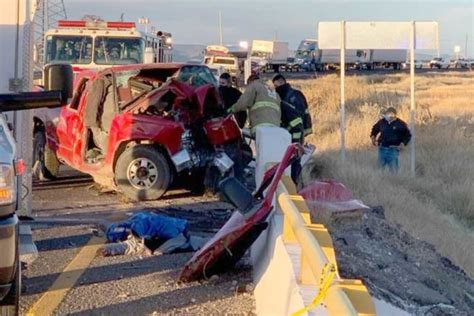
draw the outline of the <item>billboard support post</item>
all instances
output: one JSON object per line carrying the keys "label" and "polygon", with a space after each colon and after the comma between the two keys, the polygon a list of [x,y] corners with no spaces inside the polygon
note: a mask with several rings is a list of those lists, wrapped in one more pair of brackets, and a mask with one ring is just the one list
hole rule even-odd
{"label": "billboard support post", "polygon": [[341,162],[345,162],[345,48],[346,44],[345,33],[345,21],[341,21],[341,31],[340,54],[340,99],[341,103],[340,112],[341,110],[340,117],[340,141],[341,145],[340,152],[340,156]]}
{"label": "billboard support post", "polygon": [[415,129],[416,125],[416,114],[415,91],[415,53],[416,37],[415,22],[413,21],[411,22],[410,43],[410,95],[411,99],[410,112],[410,128],[412,135],[410,146],[410,167],[411,175],[415,177],[416,169],[416,133]]}

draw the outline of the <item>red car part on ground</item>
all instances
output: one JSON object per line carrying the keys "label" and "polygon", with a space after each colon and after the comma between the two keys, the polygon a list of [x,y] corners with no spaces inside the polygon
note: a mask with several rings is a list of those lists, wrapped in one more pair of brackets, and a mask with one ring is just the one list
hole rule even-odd
{"label": "red car part on ground", "polygon": [[281,179],[286,168],[296,159],[301,156],[303,150],[301,146],[297,144],[292,144],[287,149],[281,162],[270,169],[265,173],[262,183],[254,196],[253,206],[258,206],[252,210],[250,206],[251,213],[241,214],[243,210],[235,211],[227,222],[205,246],[195,253],[193,257],[189,260],[183,268],[179,277],[179,281],[188,282],[203,278],[207,278],[214,274],[222,272],[232,267],[239,260],[258,237],[263,230],[267,228],[268,224],[265,220],[269,215],[273,208],[273,198],[279,182]]}

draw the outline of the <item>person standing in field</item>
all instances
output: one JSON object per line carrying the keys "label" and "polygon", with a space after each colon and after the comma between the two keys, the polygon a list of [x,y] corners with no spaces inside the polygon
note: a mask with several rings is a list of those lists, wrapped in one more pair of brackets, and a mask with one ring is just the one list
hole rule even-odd
{"label": "person standing in field", "polygon": [[406,146],[409,142],[411,138],[411,133],[406,123],[397,117],[396,108],[390,107],[384,111],[383,116],[372,128],[370,136],[373,145],[379,147],[378,152],[378,158],[379,166],[383,169],[388,168],[393,173],[397,173],[399,169],[399,154],[402,144]]}

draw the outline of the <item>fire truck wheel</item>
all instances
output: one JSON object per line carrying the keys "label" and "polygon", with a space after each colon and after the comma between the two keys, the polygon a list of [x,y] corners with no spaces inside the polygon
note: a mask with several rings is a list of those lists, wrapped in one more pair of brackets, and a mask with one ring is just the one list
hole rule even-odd
{"label": "fire truck wheel", "polygon": [[170,167],[166,158],[157,148],[150,146],[138,145],[127,150],[121,154],[117,161],[115,169],[115,180],[118,187],[129,199],[136,201],[158,200],[166,191],[170,183],[171,177]]}
{"label": "fire truck wheel", "polygon": [[34,134],[33,167],[33,174],[35,178],[41,181],[52,180],[56,178],[59,172],[59,168],[60,164],[56,156],[55,152],[46,145],[46,141],[44,133],[41,131],[39,131]]}

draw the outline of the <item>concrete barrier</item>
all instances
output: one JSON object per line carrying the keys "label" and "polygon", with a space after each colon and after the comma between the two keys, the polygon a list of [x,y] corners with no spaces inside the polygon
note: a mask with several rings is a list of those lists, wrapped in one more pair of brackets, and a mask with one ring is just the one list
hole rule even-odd
{"label": "concrete barrier", "polygon": [[[316,281],[322,277],[323,267],[332,262],[337,266],[330,236],[322,225],[310,225],[309,213],[304,200],[295,197],[296,192],[294,185],[288,176],[281,182],[277,195],[279,200],[274,202],[275,211],[269,218],[269,227],[251,247],[251,255],[254,271],[256,309],[257,315],[289,315],[298,311],[309,305],[318,293],[320,284]],[[324,296],[323,303],[302,314],[335,315],[375,315],[375,308],[365,286],[358,280],[341,280],[337,274]],[[256,179],[258,185],[268,164],[279,162],[290,143],[289,134],[284,130],[277,128],[263,128],[257,130],[257,162]]]}

